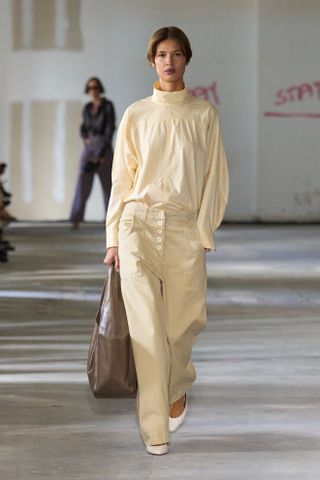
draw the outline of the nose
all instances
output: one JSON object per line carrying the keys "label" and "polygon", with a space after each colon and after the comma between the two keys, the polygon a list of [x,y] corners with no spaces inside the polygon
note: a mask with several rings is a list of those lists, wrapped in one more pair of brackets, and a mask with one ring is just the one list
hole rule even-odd
{"label": "nose", "polygon": [[167,66],[171,66],[173,62],[173,57],[169,54],[166,59],[166,64]]}

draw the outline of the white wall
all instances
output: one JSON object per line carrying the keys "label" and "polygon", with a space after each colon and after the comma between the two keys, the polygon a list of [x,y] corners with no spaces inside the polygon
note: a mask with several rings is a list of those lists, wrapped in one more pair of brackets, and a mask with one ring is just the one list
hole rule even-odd
{"label": "white wall", "polygon": [[259,16],[259,48],[258,52],[259,64],[259,83],[258,147],[257,164],[258,168],[257,185],[257,216],[264,220],[320,220],[320,71],[319,67],[320,23],[320,0],[288,1],[269,0],[260,3]]}
{"label": "white wall", "polygon": [[[116,104],[118,123],[126,106],[137,99],[151,94],[155,74],[146,61],[146,44],[153,31],[161,26],[176,25],[185,30],[191,41],[194,55],[187,69],[186,82],[190,88],[207,87],[216,82],[223,133],[230,168],[231,192],[227,215],[228,220],[251,220],[256,218],[282,220],[294,219],[305,220],[319,219],[319,191],[316,186],[319,175],[318,131],[319,119],[265,117],[265,111],[294,110],[294,102],[276,108],[273,104],[276,91],[290,85],[318,80],[318,56],[320,3],[315,0],[270,0],[161,0],[9,0],[0,0],[0,45],[1,51],[0,102],[0,156],[11,164],[10,187],[16,196],[11,212],[26,219],[59,219],[68,217],[76,176],[81,145],[78,135],[81,105],[86,99],[82,93],[84,81],[93,74],[101,77],[107,87],[107,94]],[[96,184],[86,212],[86,219],[100,219],[104,217],[100,187]],[[21,21],[16,18],[22,3],[28,8],[28,3],[35,9],[32,17],[24,21],[27,28],[24,38],[26,48],[21,48]],[[317,112],[319,100],[315,97],[299,102],[299,109]],[[37,16],[42,15],[48,26],[47,30],[37,29]],[[58,7],[60,22],[52,22],[52,11]],[[30,41],[30,24],[33,20],[34,34]],[[75,12],[80,8],[80,20],[77,24]],[[42,10],[45,3],[49,10]]]}

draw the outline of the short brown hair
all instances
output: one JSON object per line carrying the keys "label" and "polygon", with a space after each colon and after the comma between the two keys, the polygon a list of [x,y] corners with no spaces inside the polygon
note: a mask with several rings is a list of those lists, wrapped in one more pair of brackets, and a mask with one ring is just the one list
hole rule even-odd
{"label": "short brown hair", "polygon": [[98,77],[90,77],[87,81],[85,85],[84,92],[86,95],[89,91],[89,83],[93,81],[95,81],[97,84],[99,89],[99,93],[101,94],[105,93],[105,91],[104,87],[102,83]]}
{"label": "short brown hair", "polygon": [[153,63],[156,54],[157,46],[163,41],[170,39],[177,41],[180,46],[182,52],[186,58],[186,64],[188,64],[192,56],[192,52],[189,40],[185,33],[179,28],[174,26],[164,27],[157,30],[152,36],[149,41],[148,46],[147,53],[147,57],[151,65]]}

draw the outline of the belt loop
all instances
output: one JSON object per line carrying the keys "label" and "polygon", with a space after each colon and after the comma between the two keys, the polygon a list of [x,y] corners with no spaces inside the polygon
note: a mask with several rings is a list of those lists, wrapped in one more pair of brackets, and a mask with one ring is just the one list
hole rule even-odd
{"label": "belt loop", "polygon": [[148,207],[146,205],[142,204],[141,205],[141,210],[142,216],[141,216],[144,222],[145,224],[146,222],[148,210]]}
{"label": "belt loop", "polygon": [[139,203],[138,202],[134,202],[134,215],[139,218],[140,218],[139,205]]}
{"label": "belt loop", "polygon": [[134,215],[138,217],[139,217],[139,204],[136,202],[134,202]]}
{"label": "belt loop", "polygon": [[135,202],[135,211],[137,215],[141,220],[145,222],[147,216],[148,208],[147,206],[140,202]]}

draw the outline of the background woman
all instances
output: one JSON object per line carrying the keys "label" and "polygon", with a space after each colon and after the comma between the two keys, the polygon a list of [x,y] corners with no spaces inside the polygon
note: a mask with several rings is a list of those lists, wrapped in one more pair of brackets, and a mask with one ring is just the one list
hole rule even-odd
{"label": "background woman", "polygon": [[84,106],[83,111],[83,122],[80,128],[80,133],[84,143],[84,147],[81,158],[80,169],[75,192],[70,219],[74,228],[78,227],[80,222],[84,220],[85,207],[92,188],[95,172],[99,177],[103,191],[105,206],[107,210],[109,201],[111,186],[111,175],[113,154],[112,145],[112,139],[115,127],[115,116],[113,103],[102,96],[105,91],[101,81],[96,77],[92,77],[86,82],[85,89],[85,93],[91,96],[91,101]]}
{"label": "background woman", "polygon": [[148,48],[148,59],[157,72],[160,80],[155,83],[152,96],[134,103],[125,112],[118,130],[113,171],[111,197],[106,220],[107,252],[104,262],[109,265],[115,262],[116,269],[120,270],[122,292],[125,304],[138,378],[137,407],[142,436],[149,454],[161,455],[168,452],[169,431],[174,432],[185,418],[187,407],[187,392],[196,378],[195,369],[191,360],[192,345],[206,323],[206,265],[205,252],[214,249],[213,233],[222,221],[228,198],[228,175],[226,159],[220,131],[218,113],[210,103],[192,96],[184,84],[183,75],[192,53],[189,41],[184,32],[175,27],[165,27],[156,31],[150,40]]}

